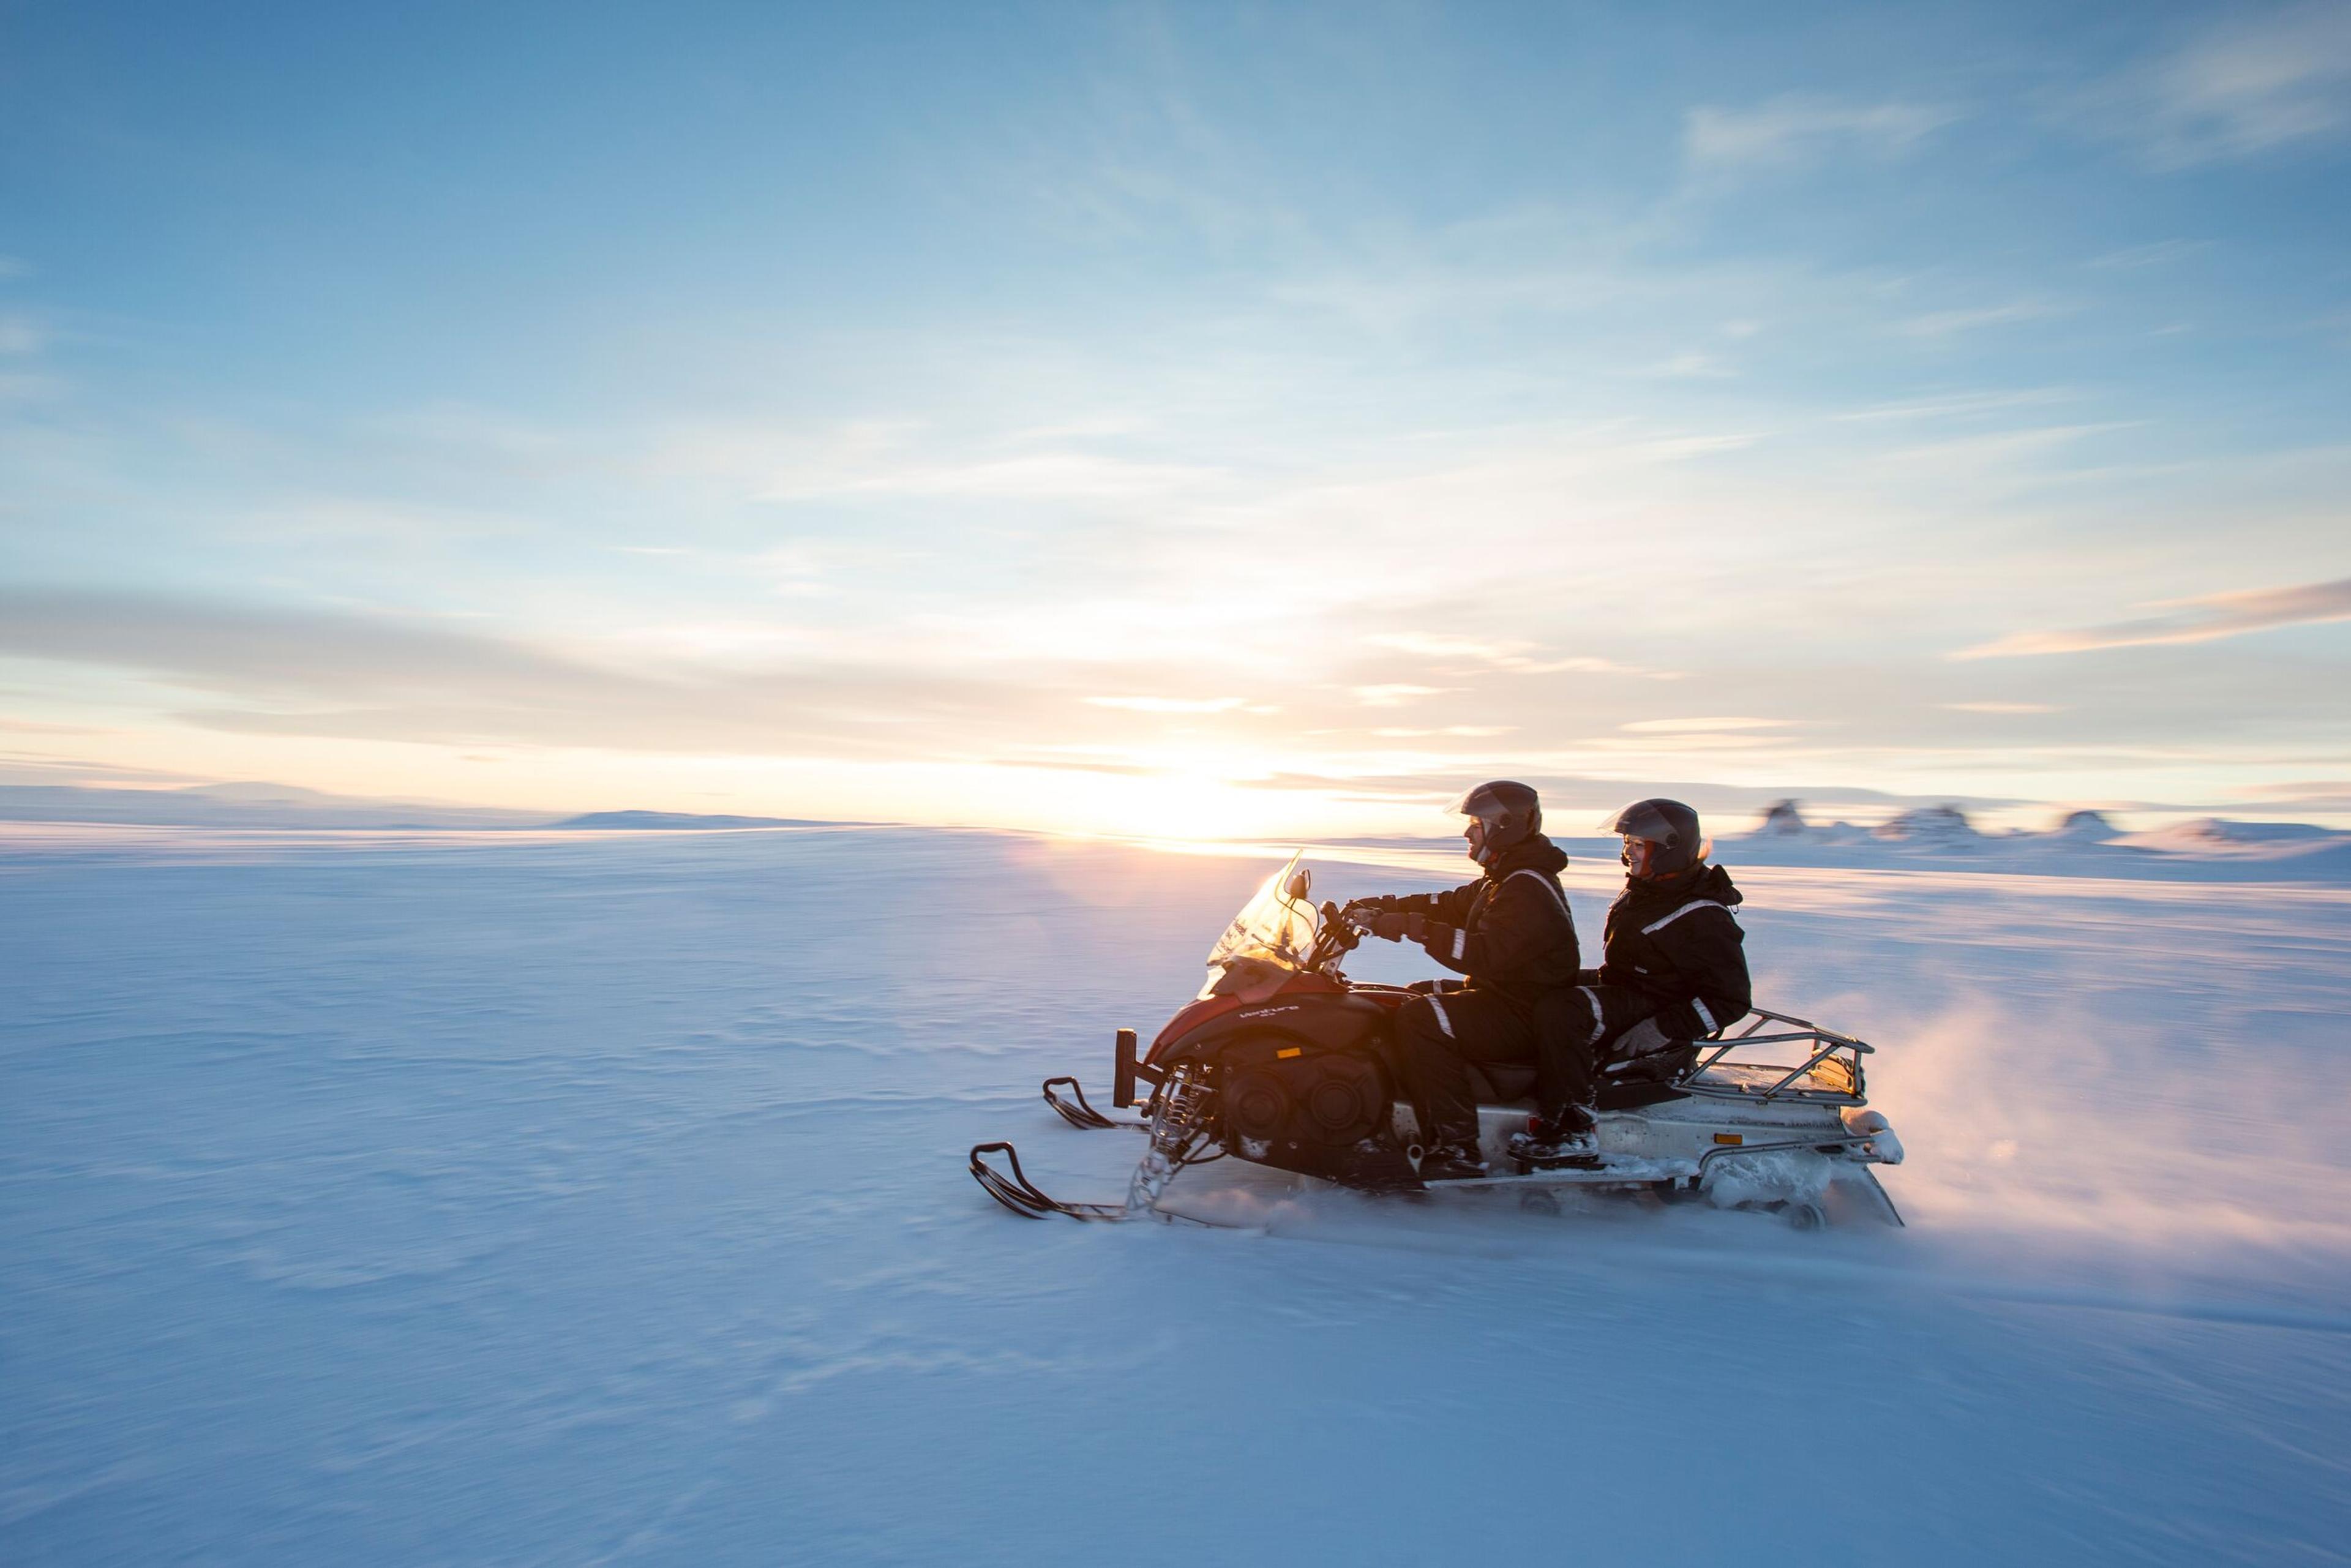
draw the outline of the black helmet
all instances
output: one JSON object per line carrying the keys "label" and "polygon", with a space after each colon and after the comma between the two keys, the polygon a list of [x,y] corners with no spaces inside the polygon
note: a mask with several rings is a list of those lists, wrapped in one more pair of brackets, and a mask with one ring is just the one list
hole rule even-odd
{"label": "black helmet", "polygon": [[1673,875],[1704,860],[1712,846],[1702,836],[1698,814],[1687,804],[1667,799],[1653,798],[1635,802],[1604,820],[1603,826],[1608,831],[1656,844],[1660,852],[1651,859],[1651,876]]}
{"label": "black helmet", "polygon": [[1498,855],[1541,831],[1541,817],[1537,792],[1529,786],[1511,780],[1494,780],[1479,785],[1464,794],[1449,808],[1452,814],[1474,817],[1486,825],[1482,846],[1476,857],[1481,863],[1490,863]]}

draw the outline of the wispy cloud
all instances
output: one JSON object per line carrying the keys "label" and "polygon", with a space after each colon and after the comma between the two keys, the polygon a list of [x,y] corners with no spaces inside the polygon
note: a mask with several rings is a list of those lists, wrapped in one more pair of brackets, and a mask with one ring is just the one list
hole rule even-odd
{"label": "wispy cloud", "polygon": [[1210,714],[1232,711],[1245,706],[1247,699],[1236,696],[1204,698],[1184,698],[1145,695],[1092,695],[1082,699],[1089,706],[1135,712],[1157,714]]}
{"label": "wispy cloud", "polygon": [[1375,728],[1372,733],[1380,738],[1416,738],[1438,737],[1487,738],[1514,733],[1517,727],[1504,726],[1479,726],[1460,725],[1431,728],[1417,728],[1389,727]]}
{"label": "wispy cloud", "polygon": [[0,716],[0,733],[40,735],[94,735],[107,732],[94,727],[80,725],[60,725]]}
{"label": "wispy cloud", "polygon": [[1896,324],[1896,329],[1906,336],[1927,339],[1947,338],[1955,334],[2046,319],[2064,313],[2067,308],[2043,301],[2015,301],[1996,306],[1941,310],[1909,318]]}
{"label": "wispy cloud", "polygon": [[1698,734],[1772,729],[1792,727],[1793,720],[1744,716],[1699,716],[1635,721],[1619,726],[1624,731],[1647,735]]}
{"label": "wispy cloud", "polygon": [[0,403],[31,403],[57,396],[62,385],[56,378],[45,375],[10,372],[0,372]]}
{"label": "wispy cloud", "polygon": [[761,499],[791,500],[847,494],[1051,499],[1111,500],[1163,496],[1173,490],[1195,487],[1219,476],[1212,470],[1195,466],[1135,461],[1098,454],[1077,452],[1046,452],[958,464],[911,465],[817,480],[788,479],[764,491]]}
{"label": "wispy cloud", "polygon": [[1949,702],[1939,706],[1949,711],[2001,716],[2045,715],[2064,711],[2057,706],[2039,703],[2000,701]]}
{"label": "wispy cloud", "polygon": [[2351,5],[2330,1],[2242,15],[2164,56],[2137,65],[2083,96],[2077,110],[2103,136],[2137,144],[2147,161],[2158,168],[2177,169],[2261,154],[2287,145],[2334,137],[2351,128]]}
{"label": "wispy cloud", "polygon": [[2093,257],[2083,265],[2093,269],[2129,271],[2164,265],[2185,256],[2208,249],[2210,242],[2174,238],[2126,247]]}
{"label": "wispy cloud", "polygon": [[2351,810],[2351,779],[2306,779],[2250,786],[2236,792],[2238,799],[2256,802],[2268,809]]}
{"label": "wispy cloud", "polygon": [[2351,579],[2158,602],[2148,607],[2163,613],[2076,630],[2021,633],[1960,651],[1950,657],[1963,659],[2032,656],[2128,647],[2205,643],[2290,625],[2351,620]]}
{"label": "wispy cloud", "polygon": [[1353,691],[1358,702],[1366,706],[1397,706],[1428,696],[1441,695],[1448,689],[1413,684],[1393,683],[1356,686]]}
{"label": "wispy cloud", "polygon": [[[1481,665],[1507,673],[1534,674],[1560,673],[1649,674],[1654,673],[1601,657],[1584,655],[1558,657],[1549,656],[1535,644],[1520,642],[1499,642],[1425,633],[1382,633],[1363,639],[1367,644],[1458,664]],[[1364,688],[1405,690],[1426,688]]]}
{"label": "wispy cloud", "polygon": [[640,645],[623,643],[631,658],[601,664],[563,650],[404,615],[232,603],[129,592],[0,590],[0,655],[127,672],[152,685],[155,706],[200,728],[244,734],[400,739],[447,745],[502,744],[745,755],[872,755],[890,726],[922,722],[952,747],[1009,716],[1017,725],[1057,698],[1028,681],[993,681],[835,660],[758,661],[751,669],[723,656],[648,662]]}
{"label": "wispy cloud", "polygon": [[1688,458],[1737,451],[1752,446],[1762,438],[1752,433],[1725,433],[1660,438],[1638,444],[1633,453],[1641,461],[1672,463]]}
{"label": "wispy cloud", "polygon": [[1836,151],[1850,150],[1882,157],[1904,154],[1934,131],[1962,118],[1959,111],[1948,106],[1898,101],[1855,104],[1801,95],[1784,95],[1746,110],[1705,105],[1689,110],[1685,124],[1684,150],[1692,164],[1706,166],[1786,166],[1810,162]]}
{"label": "wispy cloud", "polygon": [[2036,427],[1991,432],[1875,452],[1865,460],[1869,466],[1915,481],[1933,476],[1959,480],[1973,480],[1990,477],[2017,478],[2036,465],[2044,465],[2059,454],[2088,437],[2131,427],[2128,421]]}
{"label": "wispy cloud", "polygon": [[38,352],[47,341],[47,335],[39,323],[30,315],[19,312],[0,315],[0,355],[27,355]]}
{"label": "wispy cloud", "polygon": [[84,787],[122,784],[139,787],[174,787],[206,782],[204,775],[141,768],[73,757],[0,751],[0,784],[17,785]]}
{"label": "wispy cloud", "polygon": [[1957,393],[1879,404],[1834,414],[1833,419],[1846,423],[1948,419],[1959,419],[2065,401],[2075,394],[2057,387],[1979,392]]}
{"label": "wispy cloud", "polygon": [[1738,372],[1716,356],[1698,351],[1684,351],[1649,367],[1644,373],[1652,377],[1669,380],[1721,380],[1733,378]]}

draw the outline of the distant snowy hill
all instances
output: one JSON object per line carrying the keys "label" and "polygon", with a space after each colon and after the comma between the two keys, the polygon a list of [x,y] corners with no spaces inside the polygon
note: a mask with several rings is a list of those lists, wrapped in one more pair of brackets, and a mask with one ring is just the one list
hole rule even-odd
{"label": "distant snowy hill", "polygon": [[2108,842],[2120,836],[2118,831],[2103,813],[2093,810],[2084,810],[2070,812],[2051,833],[2052,837],[2077,842]]}
{"label": "distant snowy hill", "polygon": [[649,831],[655,830],[722,830],[726,829],[831,827],[858,825],[821,820],[786,819],[763,817],[664,812],[636,810],[627,810],[584,814],[549,824],[558,830]]}
{"label": "distant snowy hill", "polygon": [[2289,852],[2351,836],[2310,824],[2294,823],[2259,823],[2204,818],[2121,838],[2116,841],[2137,848],[2179,852],[2238,855]]}
{"label": "distant snowy hill", "polygon": [[1949,847],[1972,847],[1982,839],[1962,810],[1949,805],[1917,809],[1899,813],[1873,831],[1874,837],[1900,843]]}
{"label": "distant snowy hill", "polygon": [[1750,864],[1932,867],[2001,873],[2199,880],[2273,880],[2351,882],[2351,834],[2309,824],[2242,822],[2206,819],[2142,833],[2123,834],[2098,810],[2074,810],[2048,831],[1982,832],[1955,806],[1930,807],[1904,811],[1871,830],[1839,821],[1823,826],[1806,822],[1798,801],[1791,800],[1771,806],[1754,830],[1717,839],[1717,858]]}

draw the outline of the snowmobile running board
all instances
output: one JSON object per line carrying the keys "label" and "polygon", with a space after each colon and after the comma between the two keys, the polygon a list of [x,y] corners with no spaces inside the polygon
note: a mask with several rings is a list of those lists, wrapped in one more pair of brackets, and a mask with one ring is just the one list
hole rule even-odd
{"label": "snowmobile running board", "polygon": [[1424,1179],[1422,1189],[1464,1189],[1517,1186],[1665,1187],[1695,1181],[1700,1166],[1687,1160],[1660,1160],[1624,1155],[1611,1164],[1604,1155],[1600,1165],[1539,1166],[1472,1177]]}

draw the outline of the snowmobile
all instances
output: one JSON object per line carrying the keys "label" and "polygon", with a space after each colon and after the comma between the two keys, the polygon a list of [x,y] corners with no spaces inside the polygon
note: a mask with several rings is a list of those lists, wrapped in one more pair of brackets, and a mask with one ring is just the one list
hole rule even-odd
{"label": "snowmobile", "polygon": [[1074,1076],[1046,1079],[1042,1097],[1062,1119],[1080,1128],[1134,1127],[1149,1137],[1123,1203],[1070,1203],[1051,1197],[1029,1180],[1010,1143],[975,1145],[968,1168],[985,1190],[1016,1213],[1102,1221],[1174,1215],[1163,1201],[1179,1173],[1226,1157],[1317,1183],[1375,1193],[1519,1189],[1527,1207],[1556,1207],[1556,1195],[1571,1187],[1633,1193],[1781,1213],[1801,1227],[1817,1226],[1852,1193],[1864,1212],[1897,1226],[1903,1221],[1870,1167],[1900,1164],[1903,1147],[1883,1114],[1865,1107],[1864,1064],[1873,1047],[1792,1016],[1754,1009],[1708,1040],[1599,1064],[1594,1155],[1547,1166],[1511,1155],[1510,1135],[1531,1126],[1533,1068],[1470,1063],[1479,1107],[1481,1150],[1493,1174],[1479,1178],[1425,1183],[1414,1110],[1397,1095],[1388,1050],[1398,1009],[1416,993],[1411,988],[1350,981],[1341,963],[1369,932],[1369,915],[1309,901],[1311,877],[1295,854],[1241,909],[1209,954],[1207,981],[1140,1056],[1134,1030],[1115,1031],[1112,1108],[1139,1114],[1117,1119],[1095,1108]]}

